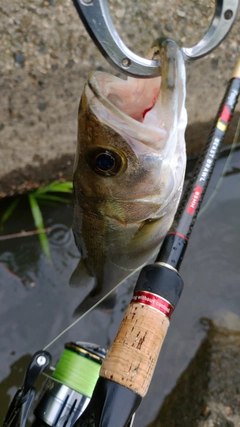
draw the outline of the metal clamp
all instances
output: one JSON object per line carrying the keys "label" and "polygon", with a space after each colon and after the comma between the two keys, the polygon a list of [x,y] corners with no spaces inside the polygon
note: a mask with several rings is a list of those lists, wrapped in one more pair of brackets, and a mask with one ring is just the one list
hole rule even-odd
{"label": "metal clamp", "polygon": [[[107,5],[106,0],[72,0],[81,20],[92,39],[102,54],[112,66],[119,71],[132,77],[145,78],[151,78],[161,74],[161,65],[160,61],[151,60],[145,59],[135,54],[129,49],[125,45],[118,34],[111,19]],[[231,29],[237,16],[239,0],[216,0],[216,5],[215,14],[208,30],[200,42],[191,48],[183,48],[181,49],[185,58],[191,60],[201,58],[209,53],[220,44],[227,35]]]}
{"label": "metal clamp", "polygon": [[238,11],[239,5],[239,0],[216,0],[215,14],[213,19],[207,32],[204,36],[201,41],[191,48],[182,48],[182,50],[187,59],[194,60],[205,56],[217,47],[224,39],[230,31],[236,19]]}

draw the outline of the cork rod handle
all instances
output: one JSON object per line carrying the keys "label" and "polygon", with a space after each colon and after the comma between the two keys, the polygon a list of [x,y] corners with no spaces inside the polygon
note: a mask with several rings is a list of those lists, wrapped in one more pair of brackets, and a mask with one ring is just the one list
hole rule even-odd
{"label": "cork rod handle", "polygon": [[171,315],[181,294],[183,287],[183,282],[177,272],[158,264],[151,264],[143,268],[137,282],[132,300],[127,308],[126,312],[114,341],[102,365],[99,376],[113,381],[131,390],[143,398],[147,392],[159,354],[168,329]]}
{"label": "cork rod handle", "polygon": [[167,317],[151,307],[137,303],[131,303],[128,307],[116,337],[104,361],[99,375],[116,382],[130,389],[142,397],[146,394],[150,383],[163,341],[165,337],[169,324],[169,320]]}

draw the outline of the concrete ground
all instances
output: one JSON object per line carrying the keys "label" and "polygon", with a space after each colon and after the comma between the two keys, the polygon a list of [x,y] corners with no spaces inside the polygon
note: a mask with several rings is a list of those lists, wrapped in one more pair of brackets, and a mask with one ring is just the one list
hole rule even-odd
{"label": "concrete ground", "polygon": [[[187,426],[196,427],[236,427],[240,426],[240,416],[239,369],[240,319],[235,313],[227,312],[223,313],[215,322],[205,319],[201,320],[207,330],[207,334],[192,361],[179,379],[175,388],[166,398],[155,420],[147,427],[183,427]],[[232,369],[232,363],[234,363],[234,369]]]}
{"label": "concrete ground", "polygon": [[[58,179],[71,179],[73,161],[77,137],[77,110],[83,87],[89,71],[99,69],[114,72],[97,50],[82,25],[70,0],[12,0],[1,0],[0,9],[0,90],[1,97],[0,110],[0,197],[24,192]],[[135,52],[144,56],[155,38],[164,34],[176,40],[184,46],[191,46],[199,40],[208,26],[214,11],[214,3],[206,0],[198,2],[174,0],[156,1],[148,2],[144,0],[126,2],[110,0],[109,4],[111,15],[119,33],[126,45]],[[240,20],[239,17],[226,41],[206,58],[187,64],[187,105],[189,117],[189,126],[186,134],[188,154],[197,153],[205,139],[217,110],[240,50]],[[231,142],[235,131],[237,120],[237,114],[226,139],[227,144]]]}

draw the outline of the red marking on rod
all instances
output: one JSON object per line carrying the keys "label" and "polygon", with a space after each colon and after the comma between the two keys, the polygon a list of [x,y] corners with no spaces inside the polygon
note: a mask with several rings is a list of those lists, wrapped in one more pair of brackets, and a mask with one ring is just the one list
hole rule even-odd
{"label": "red marking on rod", "polygon": [[145,291],[135,291],[133,297],[131,301],[131,303],[141,303],[141,304],[149,306],[157,310],[166,316],[170,319],[171,316],[174,310],[174,307],[166,300],[158,295]]}
{"label": "red marking on rod", "polygon": [[219,118],[220,119],[224,121],[226,123],[228,123],[229,122],[231,117],[231,113],[227,105],[225,104],[224,103],[223,109]]}
{"label": "red marking on rod", "polygon": [[168,234],[173,234],[179,236],[188,242],[188,238],[184,235],[180,233],[172,231],[173,232],[168,232]]}
{"label": "red marking on rod", "polygon": [[203,189],[201,186],[196,186],[193,194],[192,195],[189,205],[187,209],[187,213],[192,214],[190,215],[194,214],[195,211]]}

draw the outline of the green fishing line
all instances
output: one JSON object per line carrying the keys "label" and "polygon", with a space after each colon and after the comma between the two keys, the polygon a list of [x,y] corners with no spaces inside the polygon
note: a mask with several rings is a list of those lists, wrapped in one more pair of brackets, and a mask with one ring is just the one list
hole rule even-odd
{"label": "green fishing line", "polygon": [[65,349],[59,361],[56,366],[55,370],[52,377],[80,393],[86,396],[91,397],[97,380],[99,375],[101,364],[83,355],[69,349]]}

